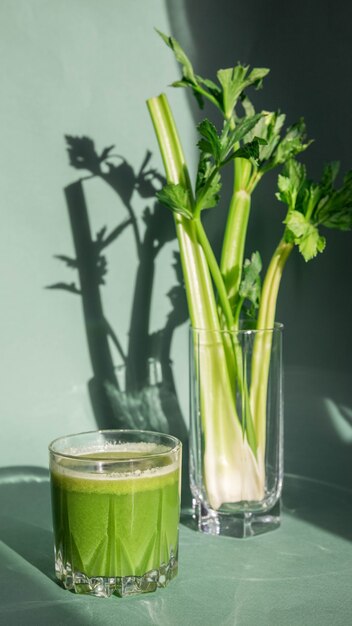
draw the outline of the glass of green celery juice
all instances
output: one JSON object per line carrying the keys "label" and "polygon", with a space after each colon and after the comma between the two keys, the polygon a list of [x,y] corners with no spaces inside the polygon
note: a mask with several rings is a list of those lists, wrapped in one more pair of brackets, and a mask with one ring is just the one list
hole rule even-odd
{"label": "glass of green celery juice", "polygon": [[104,597],[114,594],[121,596],[153,591],[158,587],[164,587],[178,572],[178,529],[180,506],[181,443],[174,437],[158,433],[134,430],[111,430],[77,434],[56,439],[49,445],[56,576],[66,589]]}

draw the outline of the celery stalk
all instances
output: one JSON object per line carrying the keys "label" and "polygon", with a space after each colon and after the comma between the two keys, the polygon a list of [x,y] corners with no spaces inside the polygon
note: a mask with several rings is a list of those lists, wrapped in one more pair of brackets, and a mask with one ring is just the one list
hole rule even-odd
{"label": "celery stalk", "polygon": [[[205,466],[205,478],[210,506],[216,509],[224,502],[231,502],[247,499],[259,499],[263,490],[263,481],[258,469],[256,458],[242,430],[237,414],[226,354],[227,348],[219,332],[216,342],[206,341],[197,347],[201,365],[200,380],[201,411],[206,445],[204,462]],[[207,240],[199,219],[189,219],[176,213],[175,220],[190,316],[193,328],[220,332],[220,326],[211,278],[206,258],[206,254],[216,280],[221,286],[221,277],[216,268],[216,263],[207,246]],[[148,101],[148,106],[158,141],[168,182],[176,184],[182,183],[189,188],[189,176],[181,145],[171,111],[166,96],[163,94]],[[228,323],[232,324],[231,313],[227,302]]]}
{"label": "celery stalk", "polygon": [[228,297],[232,304],[237,298],[241,278],[243,261],[247,229],[251,203],[251,196],[245,188],[239,189],[235,190],[230,203],[228,219],[225,230],[221,259],[221,270],[225,283],[227,289]]}
{"label": "celery stalk", "polygon": [[[283,131],[286,116],[279,112],[256,112],[247,95],[247,88],[259,86],[269,70],[239,65],[217,71],[217,82],[200,77],[178,42],[172,37],[158,33],[173,52],[182,69],[182,77],[172,85],[191,89],[201,107],[207,99],[224,117],[221,131],[207,118],[197,126],[199,134],[198,148],[200,152],[196,180],[193,190],[173,117],[165,95],[150,99],[148,105],[164,164],[168,184],[158,194],[159,200],[174,213],[191,323],[193,328],[202,331],[196,350],[196,377],[200,390],[200,408],[205,445],[204,468],[209,503],[216,510],[223,502],[260,501],[265,497],[265,466],[267,394],[276,306],[282,273],[293,247],[297,246],[306,262],[324,250],[325,242],[318,229],[319,225],[344,230],[352,229],[352,173],[347,174],[340,189],[335,189],[334,183],[338,170],[336,162],[326,166],[320,183],[314,184],[307,177],[305,167],[294,158],[311,144],[306,139],[304,119]],[[268,266],[262,289],[260,285],[261,260],[258,251],[245,260],[246,237],[251,209],[251,196],[264,175],[275,167],[281,167],[276,197],[288,206],[284,234]],[[218,204],[221,181],[220,171],[229,163],[233,163],[233,186],[219,266],[201,221],[201,214],[204,209],[211,209]],[[247,364],[236,332],[240,325],[240,316],[245,313],[253,321],[256,315],[256,334],[251,363]],[[240,420],[235,407],[242,407]]]}
{"label": "celery stalk", "polygon": [[272,341],[272,329],[274,328],[276,307],[279,288],[284,267],[289,256],[293,248],[293,244],[287,243],[281,241],[275,251],[268,268],[262,290],[261,305],[260,303],[257,325],[257,329],[262,332],[257,334],[253,350],[251,380],[250,398],[251,412],[254,417],[259,455],[263,460],[265,452],[266,430],[266,404]]}
{"label": "celery stalk", "polygon": [[[215,298],[208,266],[202,249],[198,242],[196,232],[196,226],[194,222],[179,214],[174,214],[176,230],[179,246],[187,298],[192,326],[198,328],[220,329]],[[167,181],[176,184],[183,183],[187,188],[192,196],[192,191],[186,162],[173,117],[166,95],[162,94],[157,97],[148,100],[147,104],[154,127],[164,165]]]}

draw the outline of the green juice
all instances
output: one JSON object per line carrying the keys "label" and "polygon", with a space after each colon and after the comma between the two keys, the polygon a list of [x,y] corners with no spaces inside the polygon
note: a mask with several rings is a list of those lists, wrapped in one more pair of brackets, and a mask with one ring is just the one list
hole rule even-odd
{"label": "green juice", "polygon": [[[65,467],[53,466],[51,470],[52,501],[56,559],[66,571],[79,572],[90,578],[95,577],[117,578],[122,577],[139,577],[168,564],[170,560],[177,559],[179,508],[179,470],[176,464],[142,470],[139,457],[143,456],[137,449],[133,452],[103,452],[81,455],[80,459],[95,459],[99,470],[99,462],[103,468],[101,472],[86,472],[70,469],[69,464]],[[104,470],[104,460],[121,459],[133,456],[139,469],[135,471]]]}

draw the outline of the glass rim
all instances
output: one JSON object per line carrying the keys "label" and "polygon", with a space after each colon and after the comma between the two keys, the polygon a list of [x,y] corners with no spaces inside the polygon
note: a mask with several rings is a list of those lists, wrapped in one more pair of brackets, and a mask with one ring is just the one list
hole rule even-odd
{"label": "glass rim", "polygon": [[[280,322],[275,322],[273,326],[269,327],[259,328],[240,328],[236,330],[230,330],[226,328],[217,328],[219,329],[211,328],[204,328],[196,327],[189,325],[190,332],[219,334],[221,335],[226,334],[230,335],[233,334],[246,334],[267,332],[271,332],[280,331],[284,330],[284,324]],[[250,322],[248,319],[248,325]]]}
{"label": "glass rim", "polygon": [[48,446],[49,453],[66,459],[85,462],[97,462],[98,459],[80,458],[80,456],[76,454],[70,454],[66,452],[62,452],[54,450],[54,445],[60,441],[67,439],[71,439],[88,435],[102,435],[110,433],[132,434],[141,433],[158,437],[163,437],[174,443],[174,447],[164,451],[143,454],[137,458],[126,458],[122,459],[110,458],[103,459],[104,464],[115,464],[142,461],[153,458],[160,458],[168,454],[173,454],[179,452],[182,448],[182,443],[176,436],[157,431],[153,431],[138,429],[100,429],[98,430],[84,431],[58,437],[51,441]]}

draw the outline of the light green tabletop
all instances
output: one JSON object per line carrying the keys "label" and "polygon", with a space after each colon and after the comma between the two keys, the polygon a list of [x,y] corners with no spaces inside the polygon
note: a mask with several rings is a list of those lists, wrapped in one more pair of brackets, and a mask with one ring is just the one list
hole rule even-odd
{"label": "light green tabletop", "polygon": [[151,624],[167,626],[252,626],[313,626],[350,625],[352,609],[352,492],[299,477],[287,476],[284,490],[282,525],[279,530],[247,540],[204,536],[182,523],[180,531],[180,567],[178,577],[166,588],[151,594],[122,599],[114,597],[107,599],[75,595],[59,587],[53,579],[53,558],[49,485],[46,470],[38,468],[11,468],[0,470],[0,625],[110,626],[145,626]]}

